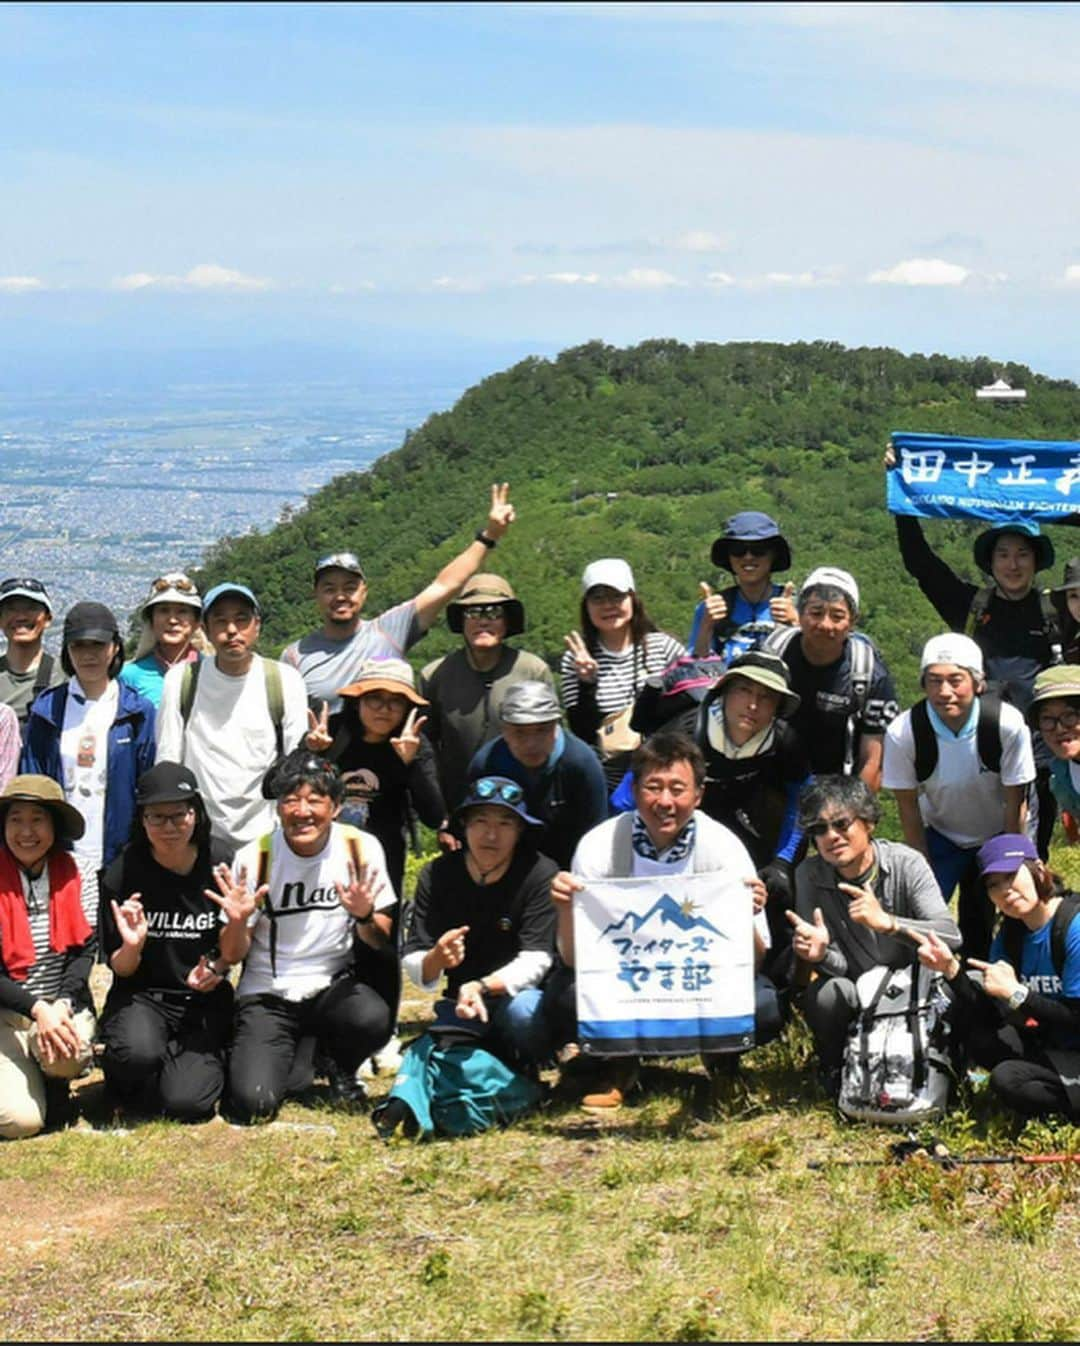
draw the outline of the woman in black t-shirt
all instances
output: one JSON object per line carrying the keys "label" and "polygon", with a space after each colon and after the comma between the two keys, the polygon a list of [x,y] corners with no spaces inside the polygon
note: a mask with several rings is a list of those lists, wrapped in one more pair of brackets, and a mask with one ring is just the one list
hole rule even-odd
{"label": "woman in black t-shirt", "polygon": [[192,772],[177,763],[161,762],[139,779],[136,790],[137,815],[131,841],[102,874],[100,912],[101,946],[115,976],[101,1018],[100,1034],[106,1046],[103,1064],[107,1087],[118,1105],[136,1112],[161,1113],[176,1120],[199,1121],[210,1118],[224,1086],[226,1049],[232,1017],[232,990],[218,954],[218,908],[205,894],[217,890],[216,875],[223,865],[227,875],[231,852],[210,837],[209,821]]}

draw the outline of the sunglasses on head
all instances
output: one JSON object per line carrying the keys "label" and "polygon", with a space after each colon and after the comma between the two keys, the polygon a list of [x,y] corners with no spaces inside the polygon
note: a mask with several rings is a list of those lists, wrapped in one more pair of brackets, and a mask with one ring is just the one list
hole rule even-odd
{"label": "sunglasses on head", "polygon": [[730,541],[727,546],[728,556],[738,556],[747,554],[757,557],[764,557],[772,551],[772,543],[756,541]]}
{"label": "sunglasses on head", "polygon": [[16,589],[27,589],[37,593],[45,593],[44,585],[38,580],[31,578],[9,578],[0,583],[0,597]]}
{"label": "sunglasses on head", "polygon": [[189,593],[195,593],[195,585],[187,576],[177,575],[173,576],[163,576],[154,580],[151,587],[156,594],[172,589],[182,592]]}
{"label": "sunglasses on head", "polygon": [[522,787],[512,782],[501,782],[491,778],[482,778],[474,783],[473,792],[477,797],[483,800],[498,799],[509,805],[516,805],[522,801],[524,793]]}
{"label": "sunglasses on head", "polygon": [[833,819],[820,819],[808,825],[805,830],[809,836],[816,839],[825,836],[831,830],[836,831],[839,835],[846,836],[856,819],[852,817],[841,817]]}

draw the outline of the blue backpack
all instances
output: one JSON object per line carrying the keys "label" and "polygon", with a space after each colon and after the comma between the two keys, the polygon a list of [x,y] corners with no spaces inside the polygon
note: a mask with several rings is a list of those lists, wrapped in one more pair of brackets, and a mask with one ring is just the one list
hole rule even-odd
{"label": "blue backpack", "polygon": [[[479,1044],[455,1041],[442,1044],[432,1033],[425,1033],[408,1047],[386,1102],[397,1098],[407,1105],[417,1122],[421,1139],[436,1134],[456,1137],[473,1135],[497,1125],[505,1125],[537,1105],[543,1093],[538,1084],[516,1072]],[[377,1122],[380,1109],[372,1117]]]}

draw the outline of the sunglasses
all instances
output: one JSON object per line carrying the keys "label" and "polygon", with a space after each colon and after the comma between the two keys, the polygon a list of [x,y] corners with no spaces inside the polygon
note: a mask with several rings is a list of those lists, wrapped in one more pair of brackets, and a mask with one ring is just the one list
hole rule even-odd
{"label": "sunglasses", "polygon": [[154,580],[151,586],[153,592],[161,593],[171,589],[186,593],[196,593],[194,583],[186,576],[180,574],[172,576],[163,576]]}
{"label": "sunglasses", "polygon": [[851,816],[825,820],[818,820],[808,825],[805,830],[809,836],[816,839],[827,835],[830,830],[835,830],[840,836],[846,836],[856,819]]}
{"label": "sunglasses", "polygon": [[731,541],[727,544],[728,556],[739,556],[747,554],[757,557],[767,556],[773,549],[773,544],[769,542]]}
{"label": "sunglasses", "polygon": [[1070,730],[1076,727],[1080,720],[1080,710],[1074,709],[1069,709],[1059,715],[1041,714],[1037,716],[1037,724],[1039,731],[1045,734],[1054,731],[1059,725],[1062,730]]}
{"label": "sunglasses", "polygon": [[506,614],[502,604],[487,604],[485,605],[464,605],[464,612],[465,619],[493,621],[500,619]]}
{"label": "sunglasses", "polygon": [[520,803],[525,795],[522,787],[515,783],[505,781],[501,782],[491,778],[482,778],[473,785],[473,792],[476,797],[482,800],[488,800],[497,799],[512,806]]}
{"label": "sunglasses", "polygon": [[9,578],[0,583],[0,597],[16,589],[25,589],[37,593],[46,594],[45,586],[39,581],[32,578]]}

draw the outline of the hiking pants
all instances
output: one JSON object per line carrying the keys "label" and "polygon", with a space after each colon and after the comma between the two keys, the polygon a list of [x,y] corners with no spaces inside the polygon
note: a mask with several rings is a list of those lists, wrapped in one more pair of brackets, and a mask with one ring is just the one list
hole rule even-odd
{"label": "hiking pants", "polygon": [[107,1087],[117,1100],[183,1122],[201,1122],[212,1116],[225,1083],[225,1055],[232,1019],[232,987],[224,981],[213,992],[139,992],[109,995],[99,1033],[105,1045],[103,1066]]}
{"label": "hiking pants", "polygon": [[859,1006],[855,983],[848,978],[820,976],[809,983],[799,1003],[804,1017],[813,1037],[816,1052],[822,1068],[826,1073],[841,1069],[851,1025],[859,1010]]}
{"label": "hiking pants", "polygon": [[314,1035],[319,1045],[345,1074],[354,1075],[359,1065],[388,1040],[394,1028],[390,1005],[367,984],[342,976],[314,996],[297,1003],[268,993],[238,999],[228,1073],[228,1109],[237,1120],[251,1122],[274,1116],[286,1095],[294,1057],[301,1038]]}
{"label": "hiking pants", "polygon": [[[1031,1036],[1020,1032],[1013,1025],[1004,1025],[996,1029],[975,1029],[968,1040],[969,1055],[980,1065],[990,1070],[990,1087],[1006,1106],[1026,1117],[1059,1116],[1076,1119],[1077,1112],[1071,1103],[1060,1072]],[[1068,1069],[1073,1077],[1080,1075],[1080,1052],[1059,1054],[1072,1062]]]}

